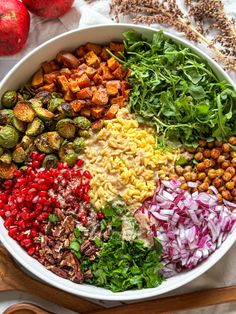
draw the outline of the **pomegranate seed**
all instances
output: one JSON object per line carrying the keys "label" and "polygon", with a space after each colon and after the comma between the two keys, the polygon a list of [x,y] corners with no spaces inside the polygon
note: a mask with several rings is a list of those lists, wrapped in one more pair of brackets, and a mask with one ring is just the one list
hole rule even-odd
{"label": "pomegranate seed", "polygon": [[15,177],[19,176],[23,173],[19,170],[16,170],[13,174]]}
{"label": "pomegranate seed", "polygon": [[83,172],[83,176],[87,178],[87,179],[91,179],[92,177],[89,171],[86,170]]}
{"label": "pomegranate seed", "polygon": [[98,219],[103,219],[104,218],[104,214],[100,211],[96,213],[98,214],[97,215]]}
{"label": "pomegranate seed", "polygon": [[85,225],[87,224],[87,219],[85,218],[84,217],[81,221],[82,224]]}
{"label": "pomegranate seed", "polygon": [[83,200],[87,201],[85,202],[90,202],[90,198],[89,195],[85,194],[83,196]]}
{"label": "pomegranate seed", "polygon": [[8,233],[10,237],[14,237],[15,238],[17,236],[18,232],[18,227],[13,225],[9,228],[9,229]]}
{"label": "pomegranate seed", "polygon": [[33,151],[35,152],[32,152],[31,157],[32,160],[36,160],[38,158],[39,154],[37,151]]}
{"label": "pomegranate seed", "polygon": [[17,241],[21,241],[26,238],[26,235],[24,233],[20,233],[17,237],[17,239],[16,237]]}
{"label": "pomegranate seed", "polygon": [[27,253],[31,256],[35,253],[35,247],[32,246],[27,249]]}
{"label": "pomegranate seed", "polygon": [[81,165],[83,165],[84,161],[80,159],[76,162],[76,164],[79,168]]}
{"label": "pomegranate seed", "polygon": [[45,154],[40,154],[37,159],[39,160],[37,161],[43,161],[45,157]]}
{"label": "pomegranate seed", "polygon": [[80,218],[82,218],[86,217],[86,214],[82,212],[78,214],[79,219]]}
{"label": "pomegranate seed", "polygon": [[40,191],[38,194],[38,196],[43,197],[48,196],[48,192],[46,191]]}
{"label": "pomegranate seed", "polygon": [[5,220],[4,225],[8,230],[8,227],[10,227],[14,221],[12,217],[9,217]]}
{"label": "pomegranate seed", "polygon": [[26,239],[28,238],[21,240],[20,244],[22,244],[20,245],[27,248],[30,247],[33,243],[31,239]]}

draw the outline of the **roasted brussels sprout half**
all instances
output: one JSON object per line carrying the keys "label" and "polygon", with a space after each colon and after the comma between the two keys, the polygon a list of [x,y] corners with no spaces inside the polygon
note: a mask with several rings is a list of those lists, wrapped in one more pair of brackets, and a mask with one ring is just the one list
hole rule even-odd
{"label": "roasted brussels sprout half", "polygon": [[35,93],[36,93],[34,88],[33,88],[31,84],[25,84],[24,86],[20,88],[17,92],[18,92],[18,100],[28,100],[33,97],[34,97]]}
{"label": "roasted brussels sprout half", "polygon": [[2,162],[7,164],[11,164],[12,160],[12,154],[10,152],[6,152],[2,154],[0,158],[0,162]]}
{"label": "roasted brussels sprout half", "polygon": [[64,103],[64,99],[62,98],[52,98],[49,103],[48,107],[47,107],[49,111],[54,112],[58,107],[59,106],[63,103]]}
{"label": "roasted brussels sprout half", "polygon": [[54,131],[47,133],[48,137],[48,142],[50,147],[54,150],[59,150],[59,149],[61,145],[62,140],[58,132]]}
{"label": "roasted brussels sprout half", "polygon": [[91,124],[91,123],[87,118],[83,117],[77,117],[73,119],[73,120],[79,129],[81,129],[86,130],[90,128]]}
{"label": "roasted brussels sprout half", "polygon": [[13,161],[17,163],[21,163],[25,161],[27,156],[27,154],[22,147],[19,147],[17,148],[13,151],[12,156]]}
{"label": "roasted brussels sprout half", "polygon": [[50,111],[46,109],[38,107],[35,107],[34,109],[36,113],[36,114],[41,120],[46,121],[52,120],[54,116],[54,114]]}
{"label": "roasted brussels sprout half", "polygon": [[34,142],[38,150],[44,153],[49,154],[53,152],[53,150],[50,146],[48,142],[48,134],[46,133],[44,133],[38,136],[37,137]]}
{"label": "roasted brussels sprout half", "polygon": [[21,140],[20,145],[24,150],[28,149],[33,143],[33,141],[34,139],[26,135],[24,136],[23,136]]}
{"label": "roasted brussels sprout half", "polygon": [[9,109],[4,109],[0,110],[0,125],[2,126],[10,124],[12,124],[12,120],[14,116],[13,110]]}
{"label": "roasted brussels sprout half", "polygon": [[30,123],[31,122],[32,122],[35,116],[35,112],[33,108],[32,107],[31,103],[27,101],[19,101],[16,105],[13,110],[15,117],[19,119],[21,121]]}
{"label": "roasted brussels sprout half", "polygon": [[36,108],[42,108],[43,106],[43,104],[41,100],[34,98],[33,98],[29,100],[30,104],[32,105],[33,109]]}
{"label": "roasted brussels sprout half", "polygon": [[9,179],[13,178],[14,174],[14,173],[17,169],[17,167],[14,163],[8,164],[0,162],[0,178],[5,179]]}
{"label": "roasted brussels sprout half", "polygon": [[83,138],[76,138],[73,142],[73,148],[76,153],[78,153],[85,148],[85,142]]}
{"label": "roasted brussels sprout half", "polygon": [[79,136],[85,138],[89,138],[90,136],[90,135],[89,131],[85,130],[79,130],[78,133]]}
{"label": "roasted brussels sprout half", "polygon": [[48,154],[50,155],[46,155],[43,161],[42,166],[43,167],[47,169],[54,168],[56,167],[57,163],[59,160],[57,156],[53,154]]}
{"label": "roasted brussels sprout half", "polygon": [[67,119],[63,119],[57,122],[56,129],[61,136],[68,139],[71,138],[75,137],[76,127],[73,121],[73,120],[66,118]]}
{"label": "roasted brussels sprout half", "polygon": [[14,116],[12,119],[12,124],[17,130],[21,132],[25,132],[26,128],[26,126],[25,122],[21,121]]}
{"label": "roasted brussels sprout half", "polygon": [[42,133],[44,129],[44,125],[43,121],[36,117],[32,122],[28,124],[27,129],[25,133],[26,135],[31,136],[36,136]]}
{"label": "roasted brussels sprout half", "polygon": [[12,148],[16,146],[19,140],[19,134],[17,130],[13,127],[8,125],[4,126],[0,126],[0,146],[4,148]]}
{"label": "roasted brussels sprout half", "polygon": [[34,97],[34,98],[38,99],[44,104],[48,104],[52,97],[52,94],[50,92],[46,91],[41,91],[37,93]]}
{"label": "roasted brussels sprout half", "polygon": [[72,165],[73,167],[78,159],[78,155],[74,152],[72,151],[68,153],[62,158],[62,161],[68,163],[71,167]]}
{"label": "roasted brussels sprout half", "polygon": [[71,103],[63,102],[60,106],[60,111],[64,113],[66,116],[70,117],[74,117],[76,114],[71,105],[69,104]]}
{"label": "roasted brussels sprout half", "polygon": [[8,90],[10,91],[6,91],[3,95],[1,99],[1,103],[4,108],[10,109],[14,107],[17,101],[17,92],[13,90]]}

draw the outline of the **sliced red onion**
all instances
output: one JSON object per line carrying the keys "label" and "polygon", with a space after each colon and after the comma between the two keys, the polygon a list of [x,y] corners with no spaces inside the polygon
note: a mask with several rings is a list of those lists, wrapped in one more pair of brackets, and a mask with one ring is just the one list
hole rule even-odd
{"label": "sliced red onion", "polygon": [[[152,235],[157,237],[163,244],[162,261],[164,265],[163,274],[167,277],[174,275],[184,269],[192,269],[217,249],[225,240],[230,232],[236,228],[236,204],[224,200],[224,204],[219,205],[217,197],[218,192],[214,186],[210,187],[214,194],[209,194],[205,192],[197,192],[192,193],[180,189],[181,182],[177,180],[159,182],[152,200],[145,201],[140,209],[136,211],[135,215],[146,215],[146,221],[150,220],[148,234],[152,233]],[[192,183],[189,184],[194,187]]]}

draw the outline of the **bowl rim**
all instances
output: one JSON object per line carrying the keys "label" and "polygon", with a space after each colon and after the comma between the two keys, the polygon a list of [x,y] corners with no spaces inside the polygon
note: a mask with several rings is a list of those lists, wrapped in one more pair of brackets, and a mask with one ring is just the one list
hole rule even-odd
{"label": "bowl rim", "polygon": [[[226,253],[234,243],[236,240],[236,228],[228,237],[222,245],[220,249],[220,254],[215,256],[215,254],[219,249],[213,253],[202,263],[194,269],[188,272],[189,276],[183,278],[179,278],[171,287],[162,287],[162,285],[155,288],[136,290],[129,290],[128,296],[126,291],[118,293],[113,293],[108,290],[93,286],[93,288],[99,288],[101,292],[96,293],[83,290],[83,284],[72,283],[75,285],[74,289],[52,279],[57,278],[59,277],[48,270],[46,271],[52,274],[50,277],[43,274],[33,267],[33,263],[28,262],[27,258],[23,259],[20,255],[19,251],[9,244],[10,237],[0,233],[0,240],[13,257],[28,271],[33,275],[37,276],[37,279],[41,280],[57,288],[76,295],[79,296],[101,300],[114,301],[126,301],[139,300],[153,297],[168,293],[189,283],[204,273],[217,263]],[[24,62],[32,55],[49,44],[62,39],[75,33],[79,33],[83,31],[95,29],[97,32],[99,28],[120,28],[124,27],[128,29],[136,28],[136,30],[147,31],[156,31],[160,30],[148,26],[136,25],[125,23],[120,23],[118,24],[101,24],[84,27],[66,32],[55,37],[43,43],[24,56],[7,74],[0,83],[0,88],[1,90],[5,83],[7,81],[23,62]],[[236,84],[217,62],[210,57],[203,51],[186,40],[163,30],[164,35],[172,39],[176,42],[188,47],[202,57],[209,63],[210,60],[210,67],[215,68],[236,90]],[[80,290],[75,288],[80,286]],[[18,243],[15,244],[21,248]],[[63,280],[68,281],[68,279],[64,279]]]}

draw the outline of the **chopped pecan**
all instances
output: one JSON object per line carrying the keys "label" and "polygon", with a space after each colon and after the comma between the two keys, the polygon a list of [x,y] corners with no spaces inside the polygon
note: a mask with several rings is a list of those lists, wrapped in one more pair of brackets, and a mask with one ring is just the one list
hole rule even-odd
{"label": "chopped pecan", "polygon": [[89,279],[93,277],[93,275],[91,271],[92,270],[89,270],[85,272],[84,275],[84,279]]}
{"label": "chopped pecan", "polygon": [[52,235],[56,238],[59,238],[63,235],[64,231],[63,227],[60,225],[56,226],[52,231]]}
{"label": "chopped pecan", "polygon": [[63,278],[68,278],[68,275],[66,271],[58,267],[54,266],[49,266],[46,268],[50,270],[59,276]]}
{"label": "chopped pecan", "polygon": [[60,221],[61,221],[65,219],[65,215],[61,209],[59,208],[55,208],[55,213]]}
{"label": "chopped pecan", "polygon": [[88,256],[90,256],[96,252],[97,250],[96,246],[92,244],[93,243],[89,240],[86,240],[81,246],[80,248],[81,252]]}
{"label": "chopped pecan", "polygon": [[63,220],[65,221],[62,221],[61,225],[64,229],[65,234],[69,234],[69,233],[73,232],[75,225],[73,217],[69,215],[70,216],[68,216]]}

